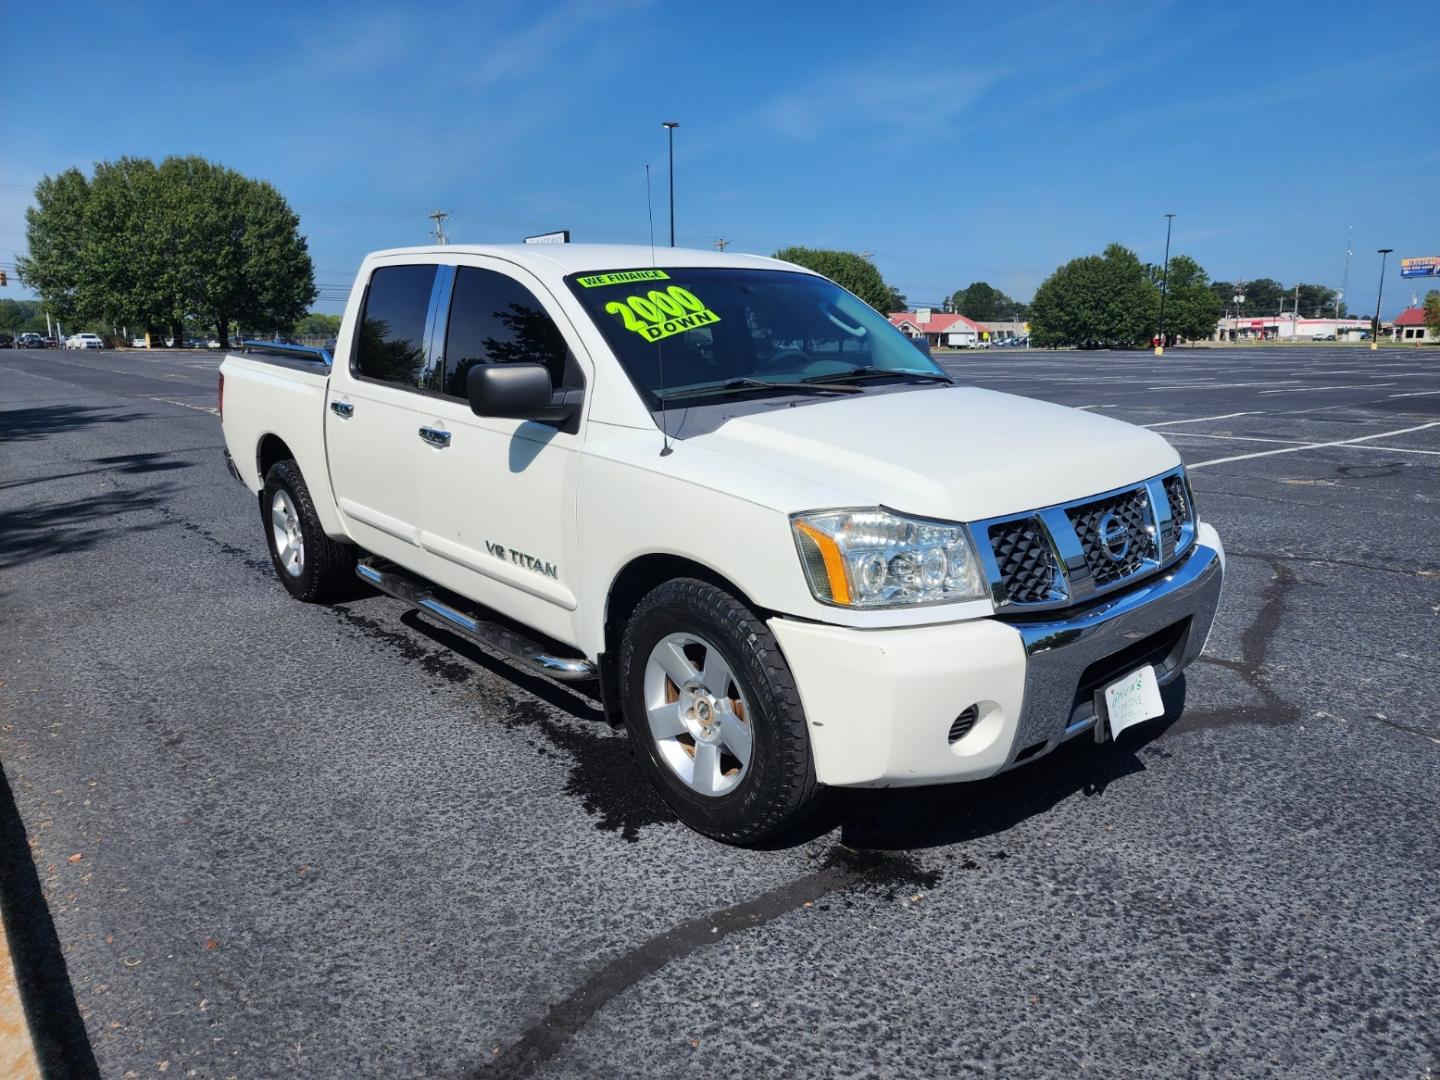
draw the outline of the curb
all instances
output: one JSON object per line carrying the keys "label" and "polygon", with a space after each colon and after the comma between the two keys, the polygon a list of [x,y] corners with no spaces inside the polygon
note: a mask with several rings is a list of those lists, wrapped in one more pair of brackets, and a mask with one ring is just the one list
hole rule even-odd
{"label": "curb", "polygon": [[26,1022],[12,963],[8,939],[0,932],[0,1080],[39,1080],[40,1073],[30,1032]]}

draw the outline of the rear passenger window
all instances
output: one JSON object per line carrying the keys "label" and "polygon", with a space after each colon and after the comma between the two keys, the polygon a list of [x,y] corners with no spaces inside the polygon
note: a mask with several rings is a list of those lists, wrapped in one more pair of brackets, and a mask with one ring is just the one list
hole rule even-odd
{"label": "rear passenger window", "polygon": [[426,386],[428,373],[424,336],[433,285],[437,267],[433,265],[380,267],[371,276],[361,325],[354,369],[361,376],[411,388]]}
{"label": "rear passenger window", "polygon": [[[473,267],[458,268],[447,329],[444,392],[455,397],[466,398],[468,371],[476,365],[487,363],[533,362],[547,366],[554,386],[567,385],[568,349],[561,333],[538,299],[518,281],[499,273]],[[572,372],[571,384],[577,381]]]}

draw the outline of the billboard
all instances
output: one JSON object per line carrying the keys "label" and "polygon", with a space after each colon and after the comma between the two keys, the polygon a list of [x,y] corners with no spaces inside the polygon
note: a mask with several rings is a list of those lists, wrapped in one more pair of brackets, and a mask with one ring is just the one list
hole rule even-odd
{"label": "billboard", "polygon": [[1401,278],[1427,277],[1440,277],[1440,257],[1421,257],[1417,258],[1405,258],[1401,260]]}

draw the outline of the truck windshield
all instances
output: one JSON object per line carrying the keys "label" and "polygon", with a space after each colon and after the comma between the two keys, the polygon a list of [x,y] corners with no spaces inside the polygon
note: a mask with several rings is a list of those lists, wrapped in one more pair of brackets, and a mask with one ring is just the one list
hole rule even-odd
{"label": "truck windshield", "polygon": [[824,278],[796,272],[733,268],[662,267],[572,274],[566,280],[652,409],[664,398],[718,396],[767,392],[763,383],[776,383],[775,392],[830,392],[841,384],[847,390],[889,382],[949,382],[945,373],[874,309]]}

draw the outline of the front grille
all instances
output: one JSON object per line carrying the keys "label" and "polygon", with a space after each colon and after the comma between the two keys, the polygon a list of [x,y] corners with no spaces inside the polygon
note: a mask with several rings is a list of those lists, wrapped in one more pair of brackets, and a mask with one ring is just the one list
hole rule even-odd
{"label": "front grille", "polygon": [[1038,603],[1051,599],[1056,589],[1059,568],[1049,544],[1036,518],[1025,518],[992,525],[988,534],[997,565],[1001,585],[1007,598],[1014,603]]}
{"label": "front grille", "polygon": [[1165,537],[1165,549],[1168,554],[1177,551],[1183,525],[1191,521],[1192,509],[1183,478],[1177,474],[1165,478],[1164,485],[1169,507],[1170,518]]}
{"label": "front grille", "polygon": [[[1156,559],[1153,535],[1149,528],[1149,509],[1146,489],[1141,487],[1073,508],[1068,514],[1077,536],[1088,569],[1096,586],[1102,588],[1140,571],[1145,561]],[[1112,516],[1123,528],[1130,543],[1118,560],[1101,540],[1101,525]]]}

